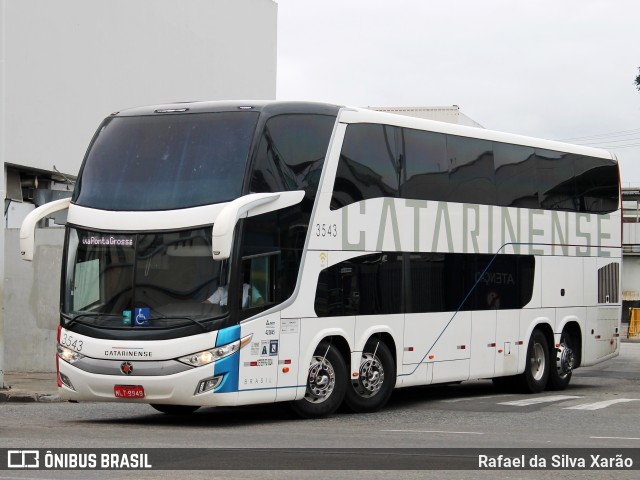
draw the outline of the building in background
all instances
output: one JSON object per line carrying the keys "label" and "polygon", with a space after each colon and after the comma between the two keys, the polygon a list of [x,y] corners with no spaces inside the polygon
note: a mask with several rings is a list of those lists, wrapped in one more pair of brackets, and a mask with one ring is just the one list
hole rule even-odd
{"label": "building in background", "polygon": [[485,128],[460,111],[459,105],[435,107],[367,107],[367,108],[378,111],[403,115],[413,117],[438,121],[480,128]]}
{"label": "building in background", "polygon": [[640,188],[622,188],[623,210],[623,263],[622,268],[623,322],[629,322],[631,308],[640,308]]}
{"label": "building in background", "polygon": [[143,105],[183,101],[249,98],[254,99],[274,99],[276,90],[276,48],[277,4],[271,0],[112,0],[108,2],[92,0],[0,0],[0,193],[4,199],[4,219],[0,228],[0,348],[0,389],[3,385],[3,371],[50,371],[55,369],[54,354],[59,312],[59,285],[63,232],[53,219],[46,220],[36,232],[36,255],[33,264],[19,260],[18,230],[23,218],[38,205],[70,194],[87,146],[101,120],[115,110]]}

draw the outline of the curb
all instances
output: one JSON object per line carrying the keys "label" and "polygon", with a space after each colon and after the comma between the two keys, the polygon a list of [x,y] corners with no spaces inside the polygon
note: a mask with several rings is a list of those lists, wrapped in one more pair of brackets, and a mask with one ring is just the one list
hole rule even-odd
{"label": "curb", "polygon": [[9,390],[4,391],[0,391],[0,403],[33,403],[37,402],[44,403],[59,403],[63,400],[56,394],[48,394],[28,393],[12,392]]}

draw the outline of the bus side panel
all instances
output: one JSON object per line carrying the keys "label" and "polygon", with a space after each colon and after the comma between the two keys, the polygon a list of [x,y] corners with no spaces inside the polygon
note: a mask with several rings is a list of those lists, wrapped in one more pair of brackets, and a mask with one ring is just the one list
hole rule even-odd
{"label": "bus side panel", "polygon": [[433,355],[433,359],[429,358],[435,362],[433,372],[433,383],[468,380],[469,378],[471,330],[471,312],[458,312],[453,319],[444,330],[428,356]]}
{"label": "bus side panel", "polygon": [[495,376],[500,376],[515,375],[518,371],[518,365],[520,353],[520,348],[517,343],[520,339],[520,318],[522,310],[501,310],[497,312],[496,330],[495,353],[494,359],[495,363]]}
{"label": "bus side panel", "polygon": [[610,257],[598,257],[596,265],[597,269],[593,269],[588,273],[595,278],[597,289],[595,297],[597,307],[588,309],[587,319],[582,366],[593,365],[619,354],[621,321],[621,280],[620,269],[621,265],[620,258]]}
{"label": "bus side panel", "polygon": [[584,351],[581,366],[588,366],[593,365],[619,354],[620,340],[619,335],[620,315],[621,311],[619,306],[602,307],[590,307],[587,313],[586,338]]}
{"label": "bus side panel", "polygon": [[300,352],[300,319],[296,318],[282,318],[280,325],[280,342],[279,346],[278,377],[278,388],[276,397],[276,401],[286,401],[295,399],[298,382],[299,356]]}
{"label": "bus side panel", "polygon": [[[445,312],[441,313],[405,314],[404,350],[403,355],[403,373],[414,372],[415,364],[426,362],[433,364],[433,375],[430,380],[434,383],[467,380],[469,376],[469,360],[471,353],[471,312]],[[425,380],[429,380],[430,372],[427,368]],[[415,379],[411,379],[411,384],[418,384]],[[446,362],[441,364],[436,368],[436,362]]]}
{"label": "bus side panel", "polygon": [[241,337],[251,334],[253,335],[250,344],[241,349],[238,387],[239,393],[239,403],[243,404],[258,403],[266,403],[275,401],[278,375],[280,320],[280,312],[271,314],[243,323]]}
{"label": "bus side panel", "polygon": [[[470,335],[470,321],[461,326],[464,321],[464,317],[470,317],[470,313],[466,312],[459,313],[460,318],[456,318],[449,323],[455,312],[440,312],[438,313],[414,313],[405,315],[404,342],[404,350],[402,360],[403,365],[410,365],[437,360],[464,358],[469,355],[469,350],[458,350],[455,346],[464,344]],[[457,328],[460,332],[453,332],[453,328]],[[465,342],[460,343],[461,337]],[[455,349],[455,355],[451,354]]]}
{"label": "bus side panel", "polygon": [[[353,340],[356,320],[354,316],[342,316],[344,317],[300,318],[300,351],[297,381],[298,386],[296,399],[300,399],[304,396],[310,364],[315,350],[324,338],[336,336],[344,338],[348,343],[350,351],[353,351]],[[349,359],[346,357],[345,362],[348,373],[349,369]]]}
{"label": "bus side panel", "polygon": [[544,256],[536,258],[540,265],[542,285],[542,307],[566,307],[584,304],[583,285],[583,262],[581,257]]}
{"label": "bus side panel", "polygon": [[493,377],[495,372],[495,359],[492,353],[496,351],[496,344],[497,310],[486,310],[488,311],[473,312],[471,324],[472,329],[471,336],[471,362],[469,378],[473,379],[478,378],[486,378]]}
{"label": "bus side panel", "polygon": [[432,383],[433,367],[433,363],[420,363],[422,364],[406,365],[402,365],[397,368],[401,368],[403,373],[398,378],[396,387],[404,387],[424,385]]}
{"label": "bus side panel", "polygon": [[[380,316],[374,315],[356,316],[354,352],[362,352],[368,339],[378,333],[388,333],[393,338],[395,345],[395,358],[401,361],[403,350],[403,346],[402,342],[404,329],[404,314],[393,314]],[[351,373],[359,372],[360,362],[361,355],[356,355],[356,361],[351,364]],[[400,367],[396,364],[397,374],[401,371]],[[390,349],[394,348],[389,344]]]}
{"label": "bus side panel", "polygon": [[574,322],[578,324],[582,333],[582,337],[584,338],[585,328],[586,330],[587,308],[585,307],[572,307],[570,308],[560,308],[556,309],[556,324],[554,330],[556,344],[560,343],[560,338],[563,330],[568,322]]}

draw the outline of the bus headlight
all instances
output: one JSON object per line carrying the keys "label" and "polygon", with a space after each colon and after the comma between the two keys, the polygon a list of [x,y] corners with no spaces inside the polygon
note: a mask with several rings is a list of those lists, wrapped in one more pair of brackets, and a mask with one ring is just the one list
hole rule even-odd
{"label": "bus headlight", "polygon": [[57,355],[63,360],[71,364],[72,364],[84,357],[83,355],[58,343],[57,346]]}
{"label": "bus headlight", "polygon": [[231,355],[236,352],[249,343],[253,335],[251,334],[241,339],[222,346],[216,347],[212,349],[199,352],[178,358],[178,361],[193,366],[197,367],[209,364]]}

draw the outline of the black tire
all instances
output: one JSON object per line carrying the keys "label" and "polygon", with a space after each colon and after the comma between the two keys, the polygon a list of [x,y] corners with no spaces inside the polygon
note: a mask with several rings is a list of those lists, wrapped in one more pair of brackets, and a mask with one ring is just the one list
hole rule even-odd
{"label": "black tire", "polygon": [[544,334],[539,329],[533,331],[528,344],[524,373],[519,376],[520,390],[527,393],[540,393],[546,388],[549,376],[549,369],[550,363],[548,343]]}
{"label": "black tire", "polygon": [[347,407],[354,412],[359,413],[372,412],[381,409],[388,401],[395,386],[396,378],[396,368],[391,351],[384,342],[371,338],[366,344],[364,348],[359,369],[359,377],[350,381],[347,387],[344,402]]}
{"label": "black tire", "polygon": [[343,358],[336,348],[328,343],[322,342],[316,349],[310,363],[305,395],[303,399],[291,402],[291,407],[296,414],[303,418],[320,418],[330,415],[336,411],[343,401],[346,389],[346,366]]}
{"label": "black tire", "polygon": [[162,413],[170,415],[188,415],[194,412],[200,408],[199,406],[178,405],[158,404],[150,404],[153,408]]}
{"label": "black tire", "polygon": [[550,355],[551,363],[549,373],[549,377],[547,389],[557,391],[566,389],[570,382],[573,370],[575,366],[575,354],[573,348],[574,343],[571,335],[564,331],[561,336],[559,349],[552,345],[550,349]]}

